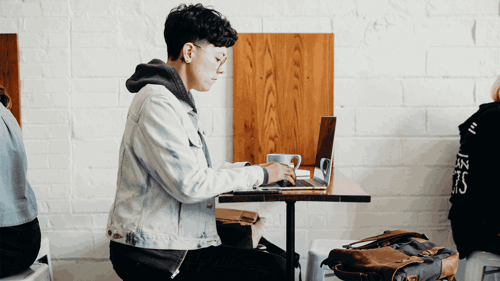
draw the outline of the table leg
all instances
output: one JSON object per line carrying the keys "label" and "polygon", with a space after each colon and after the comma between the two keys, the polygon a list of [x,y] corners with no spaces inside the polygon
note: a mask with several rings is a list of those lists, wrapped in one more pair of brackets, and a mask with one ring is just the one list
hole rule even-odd
{"label": "table leg", "polygon": [[287,205],[286,214],[287,218],[286,229],[286,281],[294,281],[294,275],[295,270],[294,266],[294,262],[295,244],[294,246],[295,238],[295,201],[286,201],[286,207]]}

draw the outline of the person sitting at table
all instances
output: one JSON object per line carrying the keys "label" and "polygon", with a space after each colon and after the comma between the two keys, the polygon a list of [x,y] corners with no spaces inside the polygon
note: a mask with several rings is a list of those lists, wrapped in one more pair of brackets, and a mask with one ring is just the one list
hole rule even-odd
{"label": "person sitting at table", "polygon": [[237,39],[237,33],[219,12],[199,4],[186,6],[182,4],[170,11],[165,23],[164,36],[167,45],[168,59],[166,63],[158,59],[137,66],[134,73],[126,82],[127,90],[136,94],[130,106],[119,154],[119,167],[116,196],[109,215],[106,234],[110,240],[110,259],[118,276],[124,280],[155,280],[173,278],[177,280],[285,280],[285,262],[282,257],[264,252],[227,247],[222,245],[216,230],[215,201],[216,195],[238,189],[253,189],[260,185],[285,180],[295,184],[295,170],[279,163],[269,163],[253,166],[248,163],[225,163],[217,169],[213,169],[196,105],[190,90],[208,91],[224,72],[228,48],[234,45]]}
{"label": "person sitting at table", "polygon": [[20,127],[9,109],[12,105],[11,100],[4,87],[0,85],[0,279],[23,271],[32,265],[38,254],[41,242],[41,233],[37,217],[38,209],[35,195],[27,179],[27,159]]}
{"label": "person sitting at table", "polygon": [[498,146],[500,142],[500,78],[498,78],[492,88],[492,97],[494,102],[486,103],[479,106],[479,110],[459,126],[460,136],[460,147],[457,156],[453,176],[453,183],[450,201],[452,205],[448,217],[451,222],[452,234],[461,259],[466,257],[474,251],[486,251],[500,255],[500,229],[498,205],[500,198],[500,191],[497,174],[500,170],[500,150]]}

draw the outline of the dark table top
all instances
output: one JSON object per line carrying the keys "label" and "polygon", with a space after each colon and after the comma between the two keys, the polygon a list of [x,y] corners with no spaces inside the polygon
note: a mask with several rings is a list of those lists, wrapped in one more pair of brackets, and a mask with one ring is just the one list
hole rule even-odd
{"label": "dark table top", "polygon": [[[231,193],[220,194],[219,199],[219,203],[254,202],[292,201],[321,201],[361,203],[365,202],[366,203],[370,202],[371,196],[363,190],[353,181],[333,167],[330,183],[326,190],[283,190],[281,194],[258,194],[258,193],[247,195],[234,195]],[[311,176],[313,167],[300,166],[300,169],[307,169],[311,171]]]}

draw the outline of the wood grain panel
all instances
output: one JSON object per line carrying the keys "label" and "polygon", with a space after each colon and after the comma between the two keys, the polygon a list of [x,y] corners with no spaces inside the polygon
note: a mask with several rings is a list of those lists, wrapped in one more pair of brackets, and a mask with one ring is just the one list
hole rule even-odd
{"label": "wood grain panel", "polygon": [[0,85],[3,85],[12,100],[12,108],[10,109],[20,126],[21,125],[20,91],[19,70],[19,58],[17,34],[0,34]]}
{"label": "wood grain panel", "polygon": [[233,161],[249,161],[255,164],[266,162],[267,153],[289,153],[302,155],[302,165],[314,165],[321,118],[323,116],[333,116],[333,34],[238,34],[239,38],[234,47],[233,55],[234,59],[233,106],[234,140]]}

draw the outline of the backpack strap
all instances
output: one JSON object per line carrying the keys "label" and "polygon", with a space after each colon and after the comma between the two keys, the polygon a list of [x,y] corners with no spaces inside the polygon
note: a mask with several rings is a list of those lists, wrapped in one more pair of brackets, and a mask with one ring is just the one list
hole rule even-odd
{"label": "backpack strap", "polygon": [[[265,246],[266,248],[265,250],[270,253],[272,253],[280,256],[286,259],[286,251],[281,248],[273,243],[267,240],[266,238],[262,237],[259,242],[259,244]],[[301,265],[299,261],[300,260],[300,256],[298,253],[294,253],[294,266],[295,268],[299,268],[300,272],[299,273],[299,281],[302,281],[301,275]]]}
{"label": "backpack strap", "polygon": [[342,268],[341,264],[337,264],[336,266],[332,267],[332,268],[334,272],[335,276],[342,280],[347,281],[381,281],[383,278],[379,275],[374,272],[347,272],[342,270]]}
{"label": "backpack strap", "polygon": [[[422,238],[428,240],[427,235],[417,232],[413,232],[406,230],[395,230],[393,231],[386,231],[382,234],[375,236],[367,238],[351,243],[348,245],[344,245],[343,248],[350,249],[363,249],[370,248],[381,247],[389,245],[395,241],[404,237],[415,237]],[[353,247],[353,245],[365,242],[369,242],[370,241],[374,241],[363,246]]]}
{"label": "backpack strap", "polygon": [[446,248],[444,247],[438,246],[440,247],[435,247],[428,250],[423,251],[419,253],[418,254],[419,257],[423,257],[427,256],[431,257],[438,253],[441,250]]}

